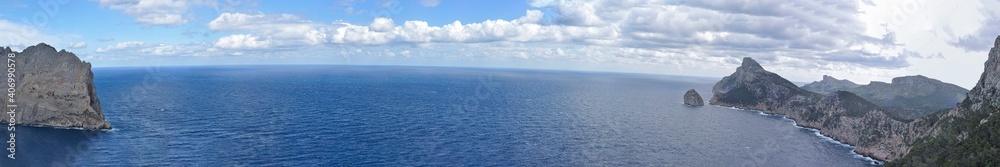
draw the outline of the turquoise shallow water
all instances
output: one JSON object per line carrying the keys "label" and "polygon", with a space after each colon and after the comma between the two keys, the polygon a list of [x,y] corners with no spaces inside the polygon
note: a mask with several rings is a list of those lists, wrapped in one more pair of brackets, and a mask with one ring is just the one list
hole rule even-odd
{"label": "turquoise shallow water", "polygon": [[757,112],[710,106],[688,107],[681,104],[681,96],[687,89],[696,88],[707,100],[716,79],[654,75],[496,69],[364,66],[222,66],[210,67],[95,68],[95,82],[106,117],[115,129],[108,131],[88,131],[25,127],[18,129],[18,160],[0,159],[1,166],[103,166],[108,165],[147,166],[514,166],[863,166],[871,162],[851,153],[851,148],[816,135],[815,131],[796,127],[790,120]]}

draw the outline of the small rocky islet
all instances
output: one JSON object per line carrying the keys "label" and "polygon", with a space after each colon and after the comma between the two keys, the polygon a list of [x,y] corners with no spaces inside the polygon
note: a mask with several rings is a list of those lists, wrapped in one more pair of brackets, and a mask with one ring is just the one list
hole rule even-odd
{"label": "small rocky islet", "polygon": [[684,104],[691,106],[696,106],[694,107],[702,106],[704,105],[704,101],[700,95],[694,89],[690,89],[685,93],[683,97],[684,101]]}

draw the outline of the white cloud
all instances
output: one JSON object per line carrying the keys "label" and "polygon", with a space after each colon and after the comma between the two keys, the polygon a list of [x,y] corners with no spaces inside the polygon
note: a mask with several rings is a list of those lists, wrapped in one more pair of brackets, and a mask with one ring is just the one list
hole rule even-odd
{"label": "white cloud", "polygon": [[212,45],[217,48],[230,49],[255,49],[266,48],[271,43],[265,39],[262,39],[257,36],[253,35],[245,34],[237,34],[233,35],[227,36],[221,38]]}
{"label": "white cloud", "polygon": [[72,49],[86,48],[87,46],[88,45],[84,42],[80,42],[72,43],[72,42],[66,47]]}
{"label": "white cloud", "polygon": [[[346,23],[320,24],[289,14],[268,15],[261,13],[224,13],[208,24],[210,29],[216,31],[247,31],[262,38],[267,38],[273,46],[290,46],[328,44],[360,44],[364,45],[458,43],[521,42],[541,42],[574,45],[597,45],[642,48],[670,48],[677,49],[708,48],[725,52],[705,56],[742,57],[736,53],[749,51],[772,52],[798,59],[811,59],[821,56],[838,56],[827,53],[850,53],[861,51],[864,46],[874,46],[880,54],[865,55],[872,59],[856,59],[851,57],[823,59],[829,61],[893,60],[880,62],[885,64],[858,62],[853,63],[881,68],[898,68],[907,66],[906,59],[897,57],[905,49],[898,48],[893,39],[866,35],[864,22],[856,18],[858,11],[858,3],[852,1],[836,2],[796,1],[748,1],[744,2],[716,1],[703,1],[684,3],[663,2],[654,0],[624,1],[531,1],[532,6],[556,9],[554,24],[544,22],[543,12],[536,10],[527,10],[524,16],[515,20],[491,20],[464,24],[458,21],[440,26],[431,26],[422,20],[404,21],[399,24],[388,18],[377,18],[368,26]],[[773,55],[763,60],[770,60]]]}
{"label": "white cloud", "polygon": [[135,41],[128,42],[123,42],[99,48],[95,51],[97,57],[106,57],[108,56],[120,58],[128,57],[132,58],[150,56],[212,56],[223,55],[225,51],[224,50],[212,49],[212,44],[198,42],[194,43],[174,45],[164,44],[150,44],[145,42]]}
{"label": "white cloud", "polygon": [[27,25],[12,22],[5,20],[0,19],[0,46],[29,46],[34,45],[40,43],[59,43],[61,40],[57,37],[42,33],[37,28]]}
{"label": "white cloud", "polygon": [[541,11],[535,10],[528,10],[525,16],[523,16],[516,20],[517,22],[527,24],[538,24],[543,18],[543,14]]}
{"label": "white cloud", "polygon": [[[879,13],[883,8],[868,9],[866,4],[883,4],[882,1],[866,3],[855,1],[716,0],[679,2],[656,0],[597,0],[589,1],[533,0],[528,2],[534,9],[527,10],[522,17],[512,20],[489,20],[477,22],[454,22],[443,25],[432,25],[420,20],[394,20],[386,18],[376,18],[369,23],[348,23],[344,22],[320,23],[289,14],[239,13],[222,13],[208,24],[210,31],[238,33],[217,39],[210,47],[252,55],[254,50],[336,46],[369,47],[411,45],[421,49],[380,52],[372,55],[433,55],[445,53],[495,59],[555,59],[597,63],[652,64],[672,67],[700,67],[723,68],[738,64],[741,57],[751,56],[780,70],[788,70],[792,68],[811,69],[810,73],[856,75],[871,73],[858,81],[896,74],[923,59],[941,59],[942,52],[925,52],[904,37],[897,37],[896,33],[910,33],[906,27],[921,27],[919,19],[904,21],[893,28],[886,18],[868,16],[893,16],[891,12]],[[988,28],[991,23],[988,19],[976,34],[989,34],[996,30]],[[465,49],[461,51],[444,50],[435,46],[449,46]],[[809,77],[800,71],[792,76]],[[916,19],[922,15],[907,15]],[[526,50],[511,49],[525,46]]]}
{"label": "white cloud", "polygon": [[297,16],[288,14],[283,14],[271,16],[258,12],[256,13],[222,13],[215,19],[209,22],[208,27],[210,30],[219,31],[246,30],[259,28],[266,29],[277,29],[304,24],[308,24],[312,22],[304,20]]}
{"label": "white cloud", "polygon": [[134,22],[147,26],[177,26],[186,24],[193,20],[193,13],[189,12],[193,7],[212,7],[216,10],[230,10],[235,6],[246,4],[253,4],[256,2],[246,2],[238,0],[217,1],[215,0],[98,0],[101,6],[109,9],[121,11],[127,15],[135,18]]}
{"label": "white cloud", "polygon": [[98,48],[94,51],[98,53],[110,52],[114,51],[127,49],[136,48],[149,45],[147,43],[138,41],[131,41],[127,42],[122,42],[117,44]]}
{"label": "white cloud", "polygon": [[[1000,32],[995,21],[990,20],[999,20],[995,10],[986,10],[986,8],[1000,5],[996,0],[975,0],[956,3],[952,1],[936,0],[906,0],[902,1],[888,0],[874,0],[872,4],[862,5],[858,18],[866,23],[867,30],[866,34],[872,36],[891,34],[902,50],[913,51],[922,56],[910,56],[906,59],[910,65],[906,67],[896,76],[909,75],[923,75],[969,88],[975,84],[983,67],[982,62],[986,61],[988,50],[993,41]],[[881,81],[889,81],[888,77]],[[881,48],[869,49],[875,51]]]}
{"label": "white cloud", "polygon": [[592,3],[581,1],[563,1],[557,6],[558,14],[558,21],[563,24],[577,26],[600,26],[606,24],[603,18],[600,17],[597,9],[597,5],[602,5],[597,3]]}
{"label": "white cloud", "polygon": [[188,11],[191,4],[187,1],[183,0],[100,0],[101,6],[116,10],[121,10],[127,15],[135,17],[135,22],[148,26],[175,26],[185,24],[191,20],[191,18],[183,16]]}
{"label": "white cloud", "polygon": [[157,44],[159,45],[138,49],[138,53],[143,53],[151,55],[162,56],[168,56],[189,55],[194,55],[198,50],[202,50],[205,48],[201,45],[175,45]]}
{"label": "white cloud", "polygon": [[223,13],[208,24],[209,30],[216,31],[249,31],[257,33],[256,35],[274,41],[271,45],[276,46],[309,45],[321,44],[327,42],[326,25],[305,20],[297,16],[288,14],[273,15],[265,15],[261,13]]}
{"label": "white cloud", "polygon": [[421,5],[427,7],[434,7],[438,5],[443,0],[419,0]]}
{"label": "white cloud", "polygon": [[366,45],[399,44],[456,43],[472,43],[505,41],[514,42],[557,42],[606,43],[611,42],[620,35],[615,27],[570,27],[559,25],[544,25],[538,24],[542,17],[542,12],[535,10],[528,10],[525,17],[512,21],[502,20],[488,20],[483,22],[464,24],[458,21],[442,26],[431,26],[425,21],[406,21],[399,25],[389,18],[377,18],[368,26],[340,22],[329,24],[320,24],[305,20],[293,15],[284,14],[276,15],[267,15],[259,13],[223,13],[209,24],[209,29],[216,31],[250,31],[261,37],[267,37],[274,42],[275,46],[330,44],[361,44]]}
{"label": "white cloud", "polygon": [[379,32],[388,32],[392,30],[392,29],[396,27],[395,23],[390,19],[386,18],[376,18],[373,22],[369,27],[372,31]]}
{"label": "white cloud", "polygon": [[978,11],[986,17],[981,22],[982,25],[978,26],[975,31],[970,34],[960,36],[949,42],[949,44],[972,52],[980,52],[988,50],[992,47],[992,43],[1000,33],[1000,11],[995,10],[993,7],[1000,6],[1000,1],[988,0],[982,0],[983,5]]}

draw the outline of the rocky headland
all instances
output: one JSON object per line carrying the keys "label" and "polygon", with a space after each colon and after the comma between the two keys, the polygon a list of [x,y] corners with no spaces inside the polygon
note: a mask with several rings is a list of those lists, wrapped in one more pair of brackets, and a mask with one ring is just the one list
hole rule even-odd
{"label": "rocky headland", "polygon": [[[15,52],[8,47],[0,49],[0,54],[15,53],[15,77],[16,90],[15,101],[17,113],[15,123],[19,125],[72,128],[77,128],[93,130],[102,129],[110,129],[111,125],[105,120],[93,81],[93,76],[90,63],[81,61],[75,54],[62,50],[58,51],[51,46],[43,43],[28,47],[21,52]],[[5,114],[1,122],[8,122],[9,117]],[[0,85],[9,85],[8,81],[4,79]],[[4,111],[8,111],[7,106],[3,105]]]}
{"label": "rocky headland", "polygon": [[723,78],[713,88],[713,97],[709,104],[752,110],[757,110],[771,114],[780,114],[794,120],[800,126],[818,129],[823,134],[841,142],[855,146],[858,153],[881,160],[890,161],[904,156],[909,150],[912,143],[928,129],[933,125],[924,119],[906,120],[892,117],[880,107],[851,92],[845,91],[838,91],[822,94],[800,88],[791,82],[776,74],[766,70],[752,58],[747,57],[743,59],[742,65],[732,74]]}

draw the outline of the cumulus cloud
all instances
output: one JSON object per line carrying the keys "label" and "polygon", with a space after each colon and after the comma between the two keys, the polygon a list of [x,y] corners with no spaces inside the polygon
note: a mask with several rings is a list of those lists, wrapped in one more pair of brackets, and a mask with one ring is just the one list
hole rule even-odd
{"label": "cumulus cloud", "polygon": [[227,36],[221,38],[212,45],[217,48],[232,49],[253,49],[266,48],[271,43],[266,40],[254,35],[244,34],[237,34],[233,35]]}
{"label": "cumulus cloud", "polygon": [[[212,31],[229,31],[250,32],[255,38],[254,42],[267,42],[269,45],[253,45],[265,47],[350,44],[355,45],[383,45],[406,44],[419,45],[457,43],[552,43],[568,45],[624,47],[651,50],[669,50],[702,51],[702,56],[717,57],[737,57],[766,53],[765,57],[779,56],[793,59],[829,61],[884,68],[902,68],[908,66],[907,58],[921,58],[926,56],[900,56],[903,50],[891,35],[875,37],[862,34],[868,27],[857,18],[859,2],[855,1],[728,1],[718,0],[682,2],[651,0],[621,1],[611,0],[577,1],[551,0],[528,1],[532,7],[554,9],[556,15],[547,21],[540,10],[527,10],[521,18],[510,20],[491,20],[469,23],[455,22],[435,27],[419,20],[397,21],[386,18],[375,18],[368,26],[341,22],[326,24],[313,22],[290,14],[239,13],[224,13],[208,24]],[[228,41],[236,37],[223,37]]]}
{"label": "cumulus cloud", "polygon": [[[291,14],[267,15],[260,13],[223,13],[218,17],[207,24],[210,31],[228,31],[232,32],[239,31],[249,31],[257,33],[255,39],[268,39],[272,41],[267,44],[277,46],[311,45],[325,43],[327,40],[327,25],[312,22]],[[237,37],[229,37],[230,40]]]}
{"label": "cumulus cloud", "polygon": [[379,32],[388,32],[392,30],[392,29],[396,27],[395,23],[390,19],[386,18],[376,18],[373,22],[369,27],[372,31]]}
{"label": "cumulus cloud", "polygon": [[72,43],[72,42],[66,47],[72,49],[86,48],[87,46],[88,45],[84,42],[80,42]]}
{"label": "cumulus cloud", "polygon": [[586,43],[609,42],[618,36],[614,27],[567,27],[559,25],[542,25],[537,23],[542,19],[542,12],[535,10],[527,10],[525,16],[515,20],[488,20],[483,22],[463,24],[460,20],[441,26],[430,26],[426,21],[406,21],[399,24],[389,18],[377,18],[368,26],[339,22],[328,24],[315,23],[290,14],[267,15],[260,13],[223,13],[209,24],[209,29],[215,31],[249,31],[262,38],[267,38],[276,46],[291,46],[307,44],[311,45],[322,44],[354,44],[369,45],[402,44],[457,43],[506,42],[576,42]]}

